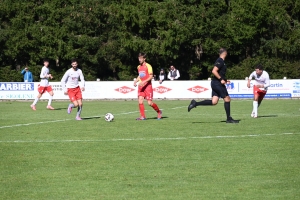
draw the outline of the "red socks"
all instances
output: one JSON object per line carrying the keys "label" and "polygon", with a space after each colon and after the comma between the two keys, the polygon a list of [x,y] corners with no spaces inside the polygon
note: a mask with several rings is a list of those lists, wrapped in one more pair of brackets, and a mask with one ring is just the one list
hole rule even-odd
{"label": "red socks", "polygon": [[153,103],[151,107],[158,113],[160,112],[159,108],[158,108],[157,104]]}
{"label": "red socks", "polygon": [[145,118],[145,111],[144,104],[139,104],[140,116]]}

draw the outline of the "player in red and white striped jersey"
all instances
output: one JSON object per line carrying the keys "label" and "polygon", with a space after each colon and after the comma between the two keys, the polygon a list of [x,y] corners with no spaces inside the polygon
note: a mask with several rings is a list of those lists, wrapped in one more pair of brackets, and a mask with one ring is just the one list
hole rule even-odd
{"label": "player in red and white striped jersey", "polygon": [[259,64],[255,67],[255,71],[253,71],[250,75],[248,80],[247,87],[250,88],[251,86],[250,82],[251,82],[252,79],[254,79],[253,88],[254,99],[253,104],[253,109],[251,115],[251,117],[257,118],[258,114],[258,108],[267,92],[268,88],[270,85],[270,81],[269,74],[265,71],[263,70],[263,66]]}

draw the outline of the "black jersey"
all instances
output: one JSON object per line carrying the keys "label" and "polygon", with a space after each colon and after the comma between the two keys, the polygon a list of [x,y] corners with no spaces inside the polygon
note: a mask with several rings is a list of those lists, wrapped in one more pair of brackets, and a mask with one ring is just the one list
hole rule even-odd
{"label": "black jersey", "polygon": [[[221,77],[223,80],[227,80],[226,77],[226,73],[227,67],[223,59],[219,57],[215,62],[214,66],[215,66],[219,69],[218,72]],[[217,77],[214,77],[214,79],[219,80]]]}

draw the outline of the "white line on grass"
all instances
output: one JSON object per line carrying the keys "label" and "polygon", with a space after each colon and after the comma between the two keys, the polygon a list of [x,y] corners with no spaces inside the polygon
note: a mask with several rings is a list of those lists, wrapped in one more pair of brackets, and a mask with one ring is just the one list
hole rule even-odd
{"label": "white line on grass", "polygon": [[24,124],[18,124],[7,126],[1,126],[0,129],[7,128],[17,127],[22,126],[26,126],[40,124],[53,123],[67,121],[72,119],[64,119],[62,120],[47,121],[41,122],[28,123]]}
{"label": "white line on grass", "polygon": [[261,134],[241,135],[232,135],[212,136],[204,136],[188,137],[184,137],[164,138],[127,138],[113,139],[93,140],[26,140],[3,141],[0,141],[0,143],[58,143],[87,142],[107,142],[126,141],[155,141],[180,140],[199,139],[218,139],[237,138],[255,137],[272,136],[295,135],[297,135],[300,133],[282,133],[280,134]]}

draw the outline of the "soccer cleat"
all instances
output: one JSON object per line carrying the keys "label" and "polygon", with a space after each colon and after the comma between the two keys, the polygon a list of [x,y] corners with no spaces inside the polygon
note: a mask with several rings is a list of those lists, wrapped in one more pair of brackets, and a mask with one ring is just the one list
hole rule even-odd
{"label": "soccer cleat", "polygon": [[74,119],[78,120],[82,120],[83,119],[79,117],[81,116],[78,116]]}
{"label": "soccer cleat", "polygon": [[255,112],[252,112],[251,114],[251,118],[252,116],[254,119],[255,115]]}
{"label": "soccer cleat", "polygon": [[137,118],[136,120],[140,121],[141,120],[146,120],[146,118],[142,117]]}
{"label": "soccer cleat", "polygon": [[188,107],[188,112],[190,112],[190,110],[196,107],[196,101],[193,99]]}
{"label": "soccer cleat", "polygon": [[50,105],[49,104],[46,108],[50,110],[54,110],[54,108]]}
{"label": "soccer cleat", "polygon": [[226,123],[239,123],[239,121],[237,120],[235,120],[231,117],[229,117],[226,121]]}
{"label": "soccer cleat", "polygon": [[36,106],[32,104],[30,107],[32,108],[32,110],[36,111]]}
{"label": "soccer cleat", "polygon": [[72,111],[72,104],[69,104],[67,112],[68,112],[69,115]]}
{"label": "soccer cleat", "polygon": [[162,117],[162,113],[161,109],[158,113],[157,119],[160,120]]}

